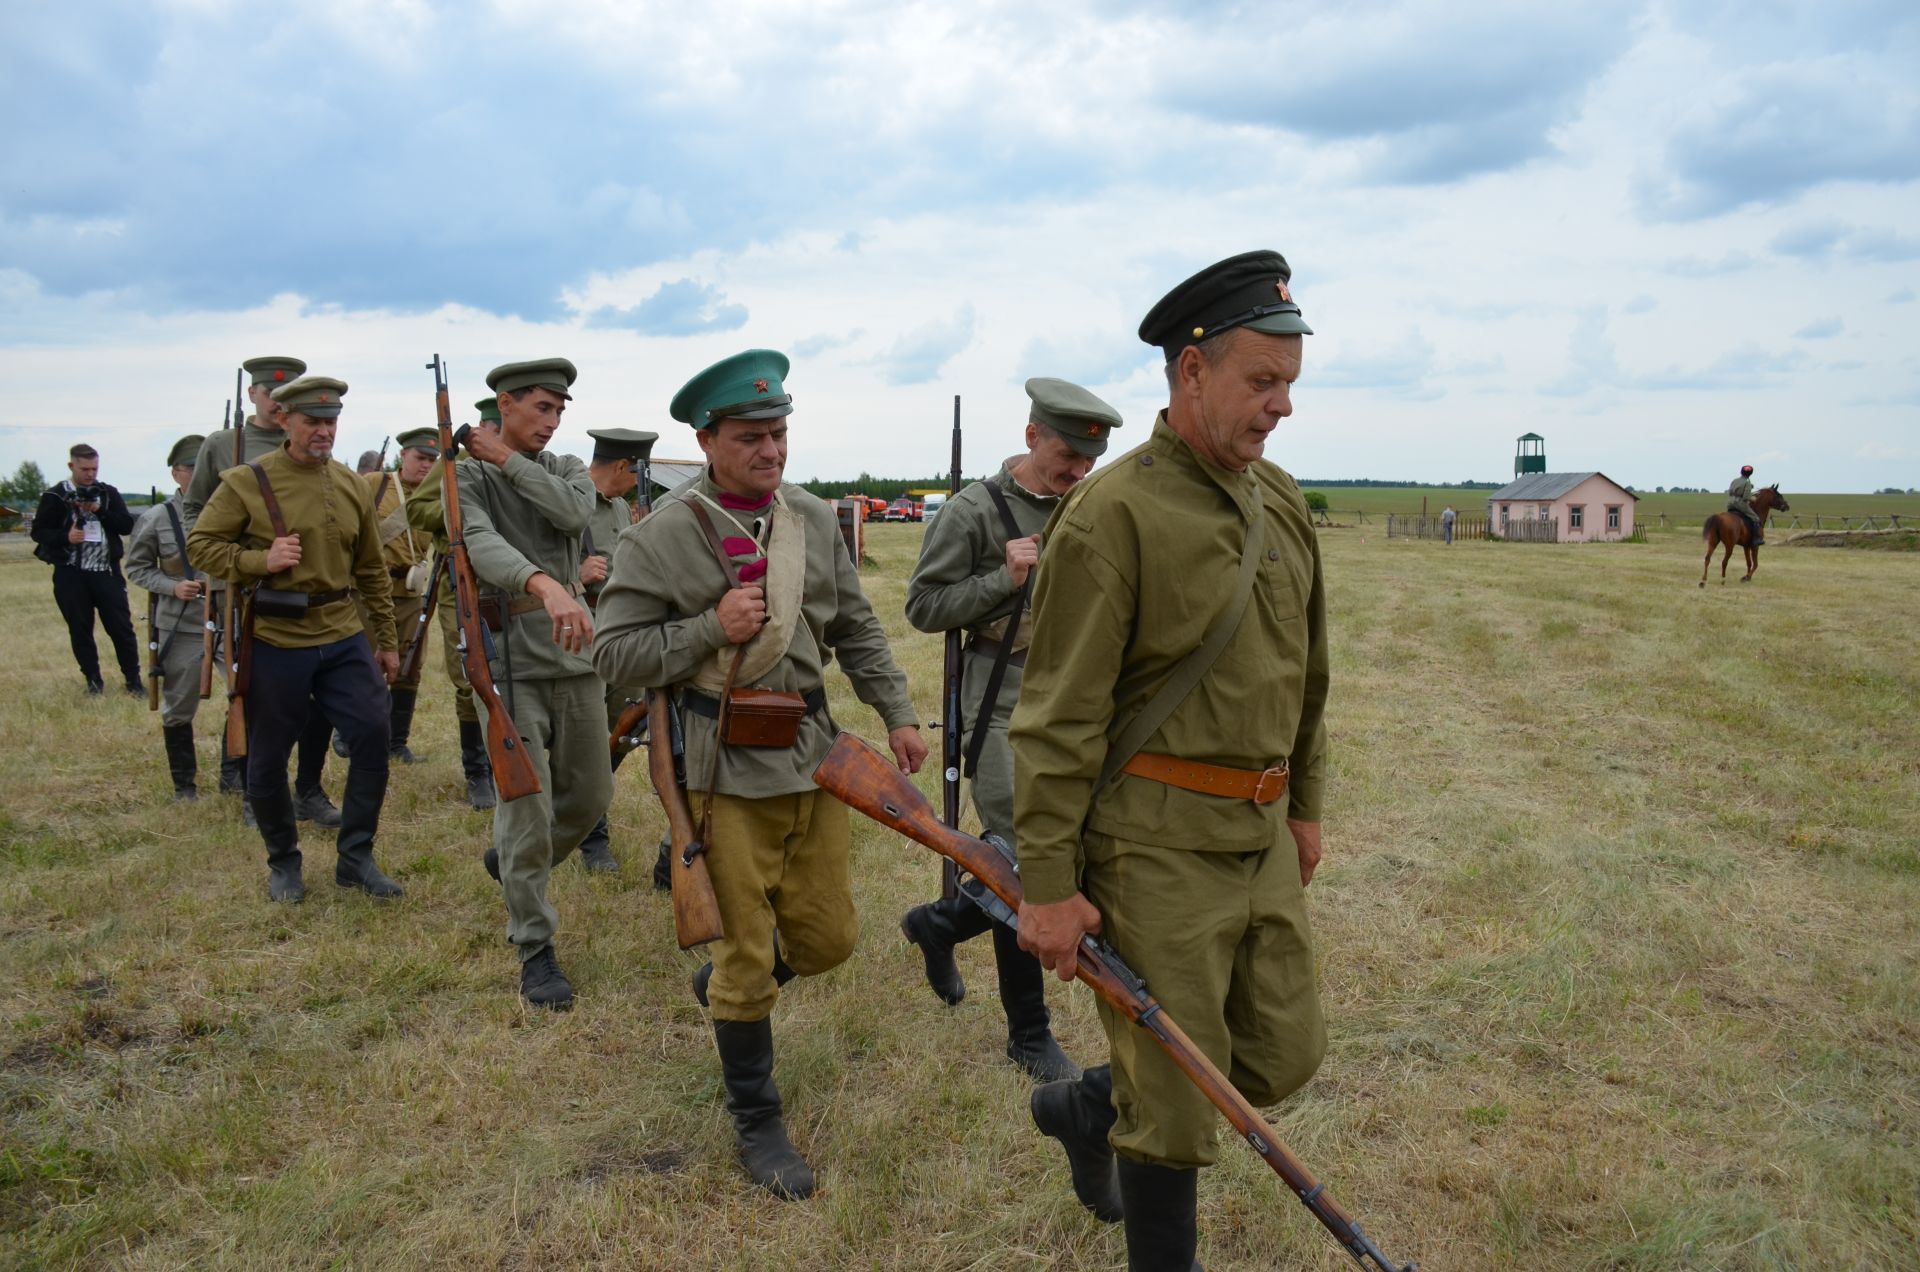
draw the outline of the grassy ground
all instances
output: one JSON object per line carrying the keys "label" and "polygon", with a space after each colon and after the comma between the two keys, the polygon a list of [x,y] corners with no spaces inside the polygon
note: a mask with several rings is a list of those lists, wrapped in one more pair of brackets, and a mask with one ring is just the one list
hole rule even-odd
{"label": "grassy ground", "polygon": [[[1757,583],[1699,588],[1691,535],[1611,548],[1409,543],[1351,529],[1325,534],[1336,672],[1328,859],[1310,892],[1332,1040],[1320,1076],[1274,1115],[1282,1134],[1394,1255],[1434,1268],[1868,1268],[1914,1266],[1920,1246],[1920,773],[1915,762],[1920,562],[1901,554],[1768,552]],[[409,895],[384,906],[330,886],[325,835],[308,835],[310,901],[291,911],[264,902],[262,852],[227,799],[169,804],[156,719],[130,697],[83,698],[40,564],[0,556],[0,600],[13,620],[0,682],[13,752],[0,797],[0,1267],[1115,1268],[1124,1243],[1076,1207],[1059,1156],[1026,1124],[1024,1080],[1003,1061],[988,942],[963,954],[972,994],[958,1009],[936,1003],[893,924],[936,886],[931,856],[857,821],[861,948],[842,970],[790,988],[774,1018],[794,1134],[825,1182],[814,1202],[789,1206],[750,1191],[733,1164],[708,1027],[685,987],[697,959],[674,950],[669,909],[642,879],[659,823],[637,765],[621,772],[613,821],[627,870],[613,881],[557,872],[562,954],[582,1000],[559,1018],[522,1008],[496,890],[476,864],[487,821],[458,803],[454,724],[436,654],[415,743],[429,762],[395,773],[379,857]],[[1203,1256],[1211,1269],[1348,1266],[1252,1155],[1230,1144],[1202,1184]],[[938,698],[939,641],[907,633],[899,613],[920,526],[877,526],[866,578],[930,718]],[[1103,1047],[1088,995],[1056,986],[1057,1021],[1070,1052],[1092,1061]],[[835,681],[836,715],[872,737],[880,728]]]}
{"label": "grassy ground", "polygon": [[[1348,488],[1318,488],[1327,498],[1336,520],[1351,520],[1337,514],[1364,511],[1368,518],[1383,518],[1387,513],[1418,514],[1425,499],[1429,515],[1436,516],[1450,502],[1461,515],[1484,517],[1490,490],[1451,488],[1392,487]],[[1791,514],[1776,514],[1778,526],[1785,527],[1793,514],[1800,514],[1804,526],[1813,526],[1813,514],[1831,518],[1877,516],[1894,514],[1920,521],[1920,495],[1891,495],[1808,493],[1795,490],[1789,482],[1786,487],[1792,509]],[[1724,493],[1642,493],[1635,509],[1639,523],[1654,528],[1663,513],[1675,529],[1696,530],[1707,514],[1724,510],[1726,501]]]}

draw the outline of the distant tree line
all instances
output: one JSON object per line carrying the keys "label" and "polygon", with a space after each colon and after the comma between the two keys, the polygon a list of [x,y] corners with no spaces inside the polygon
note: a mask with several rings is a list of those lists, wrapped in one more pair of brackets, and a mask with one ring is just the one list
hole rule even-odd
{"label": "distant tree line", "polygon": [[[863,471],[857,478],[845,481],[808,480],[797,484],[808,492],[823,499],[833,499],[855,494],[891,500],[903,497],[911,490],[947,489],[949,482],[948,474],[937,474],[929,477],[904,479],[876,477]],[[984,478],[963,477],[961,484],[963,488],[970,483]]]}
{"label": "distant tree line", "polygon": [[1491,481],[1464,481],[1444,483],[1381,479],[1348,479],[1326,480],[1301,478],[1297,483],[1302,487],[1347,488],[1385,488],[1480,489],[1495,490],[1508,483]]}

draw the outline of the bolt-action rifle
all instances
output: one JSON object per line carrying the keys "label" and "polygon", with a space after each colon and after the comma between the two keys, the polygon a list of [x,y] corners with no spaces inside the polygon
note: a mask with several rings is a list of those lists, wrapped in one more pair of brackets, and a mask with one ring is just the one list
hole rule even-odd
{"label": "bolt-action rifle", "polygon": [[426,646],[425,637],[428,626],[437,613],[438,590],[447,567],[446,554],[436,554],[433,561],[429,582],[420,613],[411,632],[407,635],[396,678],[397,682],[406,682],[418,677]]}
{"label": "bolt-action rifle", "polygon": [[[960,827],[961,810],[960,787],[965,733],[962,708],[963,632],[957,627],[945,632],[942,695],[942,763],[943,823],[956,832]],[[948,496],[949,502],[960,492],[962,479],[961,398],[955,394]],[[958,894],[958,876],[952,860],[942,860],[942,899],[951,900]]]}
{"label": "bolt-action rifle", "polygon": [[[214,624],[211,609],[211,589],[203,585],[201,597],[202,656],[200,664],[198,696],[202,701],[210,698],[213,676],[213,665],[216,654],[218,629]],[[232,426],[233,401],[229,399],[223,406],[223,430]],[[186,545],[182,543],[180,549],[184,558]]]}
{"label": "bolt-action rifle", "polygon": [[541,791],[541,784],[516,727],[502,701],[490,670],[492,639],[478,609],[478,590],[464,538],[455,467],[458,440],[453,433],[445,365],[437,353],[427,366],[434,374],[443,484],[442,493],[448,549],[448,569],[453,583],[463,670],[473,694],[486,713],[486,743],[499,799],[508,802]]}
{"label": "bolt-action rifle", "polygon": [[[245,713],[245,696],[250,676],[249,632],[245,630],[245,607],[238,596],[239,586],[231,582],[223,591],[221,625],[223,654],[227,662],[228,711],[224,739],[224,757],[229,760],[242,760],[248,752]],[[244,368],[236,369],[236,388],[232,421],[235,451],[233,467],[245,465],[244,434],[246,417],[244,406]]]}
{"label": "bolt-action rifle", "polygon": [[160,657],[160,645],[157,628],[158,595],[150,593],[147,616],[148,632],[148,648],[151,656],[147,674],[149,711],[159,710],[161,681],[164,673]]}
{"label": "bolt-action rifle", "polygon": [[[1413,1265],[1394,1265],[1280,1140],[1270,1125],[1182,1030],[1106,942],[1088,934],[1080,942],[1076,975],[1099,996],[1143,1029],[1229,1121],[1236,1133],[1266,1161],[1315,1217],[1362,1267],[1375,1266],[1385,1272],[1412,1272]],[[842,733],[814,775],[815,784],[856,810],[938,853],[991,893],[1006,910],[987,909],[1014,927],[1023,894],[1015,862],[989,842],[967,836],[939,822],[925,796],[883,754],[854,736]]]}
{"label": "bolt-action rifle", "polygon": [[668,820],[671,842],[671,883],[677,942],[683,950],[723,937],[724,931],[705,857],[705,844],[699,840],[684,788],[684,739],[678,714],[670,701],[670,692],[663,688],[649,692],[649,776]]}

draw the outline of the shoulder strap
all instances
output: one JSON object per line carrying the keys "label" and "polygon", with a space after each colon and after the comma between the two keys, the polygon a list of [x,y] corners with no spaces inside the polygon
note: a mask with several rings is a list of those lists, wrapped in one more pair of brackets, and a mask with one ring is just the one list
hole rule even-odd
{"label": "shoulder strap", "polygon": [[[964,775],[971,778],[976,771],[1021,623],[1027,608],[1032,589],[1034,572],[1030,571],[1020,590],[1005,633],[999,644],[984,692],[981,706],[964,754]],[[983,483],[999,512],[1010,539],[1020,537],[1020,531],[1004,493],[991,480]]]}
{"label": "shoulder strap", "polygon": [[184,579],[191,581],[198,577],[186,555],[186,537],[180,516],[173,500],[169,499],[163,505],[171,526],[180,555]]}
{"label": "shoulder strap", "polygon": [[278,500],[261,463],[255,461],[247,465],[256,477],[276,537],[285,538],[289,533]]}
{"label": "shoulder strap", "polygon": [[697,500],[688,499],[688,504],[700,527],[715,558],[722,570],[730,587],[740,587],[738,574],[707,509]]}
{"label": "shoulder strap", "polygon": [[1204,678],[1237,629],[1243,617],[1257,576],[1258,559],[1264,543],[1265,511],[1261,505],[1247,528],[1233,598],[1206,631],[1202,643],[1187,655],[1111,744],[1094,792],[1098,796]]}

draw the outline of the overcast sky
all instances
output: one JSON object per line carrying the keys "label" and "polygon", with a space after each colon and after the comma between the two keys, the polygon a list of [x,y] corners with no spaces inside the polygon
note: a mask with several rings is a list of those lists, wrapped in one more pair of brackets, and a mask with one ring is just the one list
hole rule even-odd
{"label": "overcast sky", "polygon": [[582,371],[557,448],[584,452],[586,427],[657,429],[663,456],[698,453],[666,403],[695,370],[742,347],[775,346],[794,358],[791,477],[928,474],[945,466],[953,394],[963,395],[970,473],[1015,448],[1032,374],[1079,380],[1124,412],[1120,448],[1141,439],[1165,396],[1158,356],[1134,332],[1153,300],[1200,265],[1254,247],[1284,252],[1312,335],[1294,408],[1267,455],[1303,478],[1505,479],[1518,433],[1543,433],[1551,470],[1598,469],[1633,485],[1723,485],[1744,460],[1794,491],[1920,486],[1920,7],[1911,0],[1805,3],[1231,5],[806,3],[699,6],[584,0],[459,5],[355,0],[78,5],[16,0],[0,9],[0,469],[32,458],[55,477],[74,439],[104,451],[103,477],[131,489],[165,481],[163,456],[176,436],[216,428],[241,358],[286,352],[350,383],[338,451],[348,460],[389,433],[432,422],[429,355],[443,353],[464,406],[498,362],[564,354]]}

